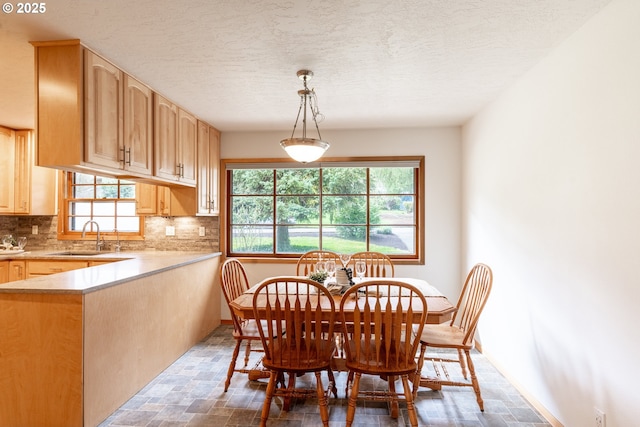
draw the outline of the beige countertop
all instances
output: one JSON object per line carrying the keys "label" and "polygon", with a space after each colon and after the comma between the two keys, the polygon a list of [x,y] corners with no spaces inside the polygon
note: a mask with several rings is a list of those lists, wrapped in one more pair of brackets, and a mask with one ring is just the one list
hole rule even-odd
{"label": "beige countertop", "polygon": [[87,293],[172,269],[211,258],[220,256],[221,252],[185,252],[163,251],[116,252],[107,252],[96,255],[57,255],[60,251],[30,251],[10,256],[3,256],[0,261],[12,260],[91,261],[115,261],[103,264],[85,268],[17,281],[0,284],[0,293],[14,292],[35,293]]}

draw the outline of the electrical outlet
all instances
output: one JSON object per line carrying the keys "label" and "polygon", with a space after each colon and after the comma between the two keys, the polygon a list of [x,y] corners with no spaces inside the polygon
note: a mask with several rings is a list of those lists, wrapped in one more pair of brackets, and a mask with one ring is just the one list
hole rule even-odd
{"label": "electrical outlet", "polygon": [[166,226],[165,233],[166,236],[175,236],[175,227],[173,226]]}
{"label": "electrical outlet", "polygon": [[205,228],[204,226],[200,226],[199,229],[199,235],[200,237],[204,237],[205,235]]}
{"label": "electrical outlet", "polygon": [[32,225],[32,233],[33,235],[37,235],[38,233],[38,225]]}
{"label": "electrical outlet", "polygon": [[595,427],[606,427],[606,420],[604,411],[603,411],[596,407],[594,407],[595,415]]}

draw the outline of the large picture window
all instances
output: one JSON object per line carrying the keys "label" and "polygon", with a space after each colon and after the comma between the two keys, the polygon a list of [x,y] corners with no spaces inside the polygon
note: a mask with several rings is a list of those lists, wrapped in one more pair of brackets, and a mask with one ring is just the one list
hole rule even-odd
{"label": "large picture window", "polygon": [[418,259],[421,227],[420,190],[423,158],[409,158],[392,161],[371,159],[342,161],[324,161],[318,166],[284,163],[231,163],[226,164],[227,174],[227,251],[230,256],[297,256],[309,250],[319,249],[350,253],[369,250],[382,252],[396,258]]}

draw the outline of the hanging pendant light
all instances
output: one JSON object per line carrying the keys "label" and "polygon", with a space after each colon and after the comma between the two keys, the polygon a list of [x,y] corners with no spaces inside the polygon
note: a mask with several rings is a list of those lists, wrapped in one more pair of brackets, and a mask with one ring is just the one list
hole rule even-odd
{"label": "hanging pendant light", "polygon": [[[303,81],[304,89],[297,91],[300,98],[300,106],[294,127],[290,138],[284,139],[280,142],[282,147],[290,157],[299,162],[305,163],[312,162],[320,158],[329,147],[329,143],[321,139],[318,123],[318,118],[322,121],[323,117],[319,112],[317,104],[317,99],[314,90],[307,87],[307,82],[313,77],[313,72],[309,70],[301,70],[297,72],[297,76]],[[308,106],[318,134],[318,139],[308,138],[306,133],[307,117],[307,108]],[[295,131],[302,112],[302,137],[294,137]]]}

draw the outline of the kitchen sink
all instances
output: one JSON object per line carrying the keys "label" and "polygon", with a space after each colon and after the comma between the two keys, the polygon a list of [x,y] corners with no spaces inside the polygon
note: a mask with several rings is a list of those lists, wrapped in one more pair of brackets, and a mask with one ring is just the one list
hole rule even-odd
{"label": "kitchen sink", "polygon": [[70,250],[72,251],[67,251],[52,253],[51,253],[47,255],[62,256],[92,256],[107,253],[109,252],[96,251],[88,250]]}

